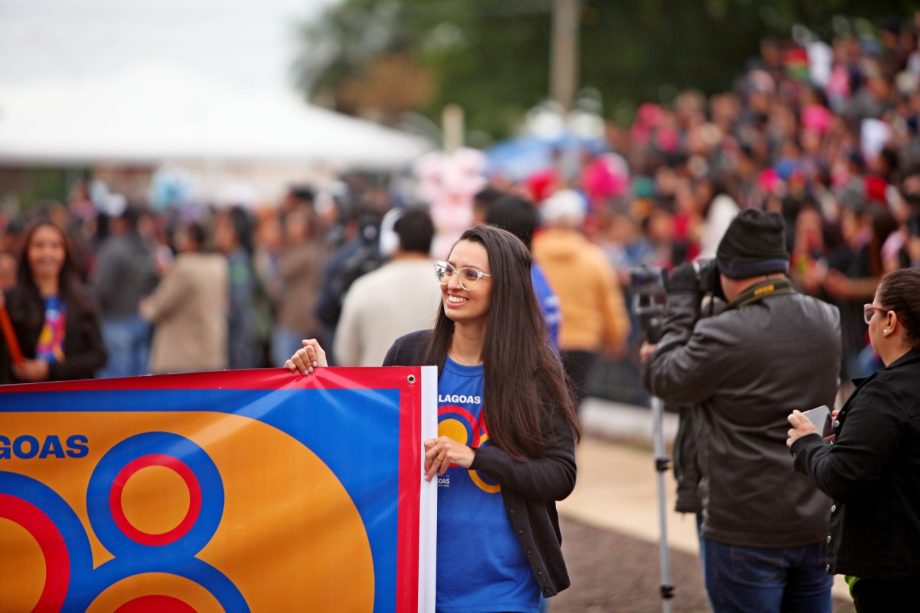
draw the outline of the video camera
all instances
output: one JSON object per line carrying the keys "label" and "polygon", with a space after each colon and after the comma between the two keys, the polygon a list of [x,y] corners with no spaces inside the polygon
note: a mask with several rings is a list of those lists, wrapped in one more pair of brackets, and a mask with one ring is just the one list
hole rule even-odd
{"label": "video camera", "polygon": [[661,319],[665,316],[667,300],[665,271],[661,268],[652,268],[644,265],[630,270],[630,288],[632,292],[632,311],[638,317],[647,341],[653,344],[659,340],[661,332]]}
{"label": "video camera", "polygon": [[[643,265],[630,270],[630,287],[632,291],[632,311],[639,319],[648,342],[654,343],[660,339],[662,318],[666,314],[668,285],[668,276],[662,268],[654,268]],[[694,266],[701,296],[708,294],[725,300],[715,259],[704,259],[696,262]]]}

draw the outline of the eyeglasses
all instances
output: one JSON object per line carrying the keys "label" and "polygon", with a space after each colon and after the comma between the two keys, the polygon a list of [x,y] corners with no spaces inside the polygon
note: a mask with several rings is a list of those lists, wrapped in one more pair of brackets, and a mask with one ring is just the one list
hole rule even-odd
{"label": "eyeglasses", "polygon": [[458,280],[462,289],[467,290],[483,277],[491,277],[491,275],[473,267],[455,267],[450,263],[442,261],[435,262],[435,270],[438,280],[441,285],[446,285],[454,275],[455,273],[459,274]]}
{"label": "eyeglasses", "polygon": [[882,312],[886,312],[890,310],[885,308],[875,306],[867,303],[863,306],[864,314],[864,320],[867,325],[870,324],[871,320],[873,316],[875,311]]}

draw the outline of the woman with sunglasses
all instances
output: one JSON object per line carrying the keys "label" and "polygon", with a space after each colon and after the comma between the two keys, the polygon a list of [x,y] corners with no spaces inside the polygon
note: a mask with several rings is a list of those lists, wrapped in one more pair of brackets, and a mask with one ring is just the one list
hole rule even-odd
{"label": "woman with sunglasses", "polygon": [[910,609],[920,577],[920,450],[920,274],[920,268],[893,271],[882,278],[872,303],[863,308],[871,344],[886,367],[861,382],[833,420],[830,442],[823,440],[805,415],[795,410],[788,418],[791,425],[787,442],[794,456],[794,467],[815,482],[816,486],[835,500],[831,509],[828,572],[846,574],[857,611],[896,611]]}
{"label": "woman with sunglasses", "polygon": [[[561,551],[555,502],[568,496],[575,484],[576,470],[574,447],[578,431],[573,398],[561,365],[551,346],[530,279],[531,256],[523,243],[509,232],[489,226],[477,226],[465,232],[451,250],[448,260],[435,265],[443,296],[434,330],[415,332],[398,339],[389,350],[383,365],[439,365],[439,437],[424,442],[426,478],[438,478],[437,611],[539,611],[541,597],[552,596],[570,585]],[[305,374],[326,363],[323,349],[311,338],[284,366]]]}

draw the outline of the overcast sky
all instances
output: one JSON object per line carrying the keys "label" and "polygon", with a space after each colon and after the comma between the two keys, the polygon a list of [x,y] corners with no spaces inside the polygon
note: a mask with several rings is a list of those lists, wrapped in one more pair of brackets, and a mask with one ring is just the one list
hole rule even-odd
{"label": "overcast sky", "polygon": [[0,85],[54,81],[92,79],[130,70],[134,66],[151,61],[171,63],[188,72],[234,86],[265,91],[291,87],[290,66],[297,49],[295,38],[296,25],[317,15],[322,7],[336,0],[0,0]]}

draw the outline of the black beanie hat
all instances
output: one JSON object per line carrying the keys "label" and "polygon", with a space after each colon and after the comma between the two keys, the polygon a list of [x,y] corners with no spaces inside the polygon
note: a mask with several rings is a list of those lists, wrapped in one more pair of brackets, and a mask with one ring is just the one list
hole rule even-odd
{"label": "black beanie hat", "polygon": [[747,209],[738,214],[732,221],[718,246],[716,258],[719,271],[728,278],[737,279],[788,271],[789,255],[785,248],[783,219],[778,213],[765,212],[755,209]]}

